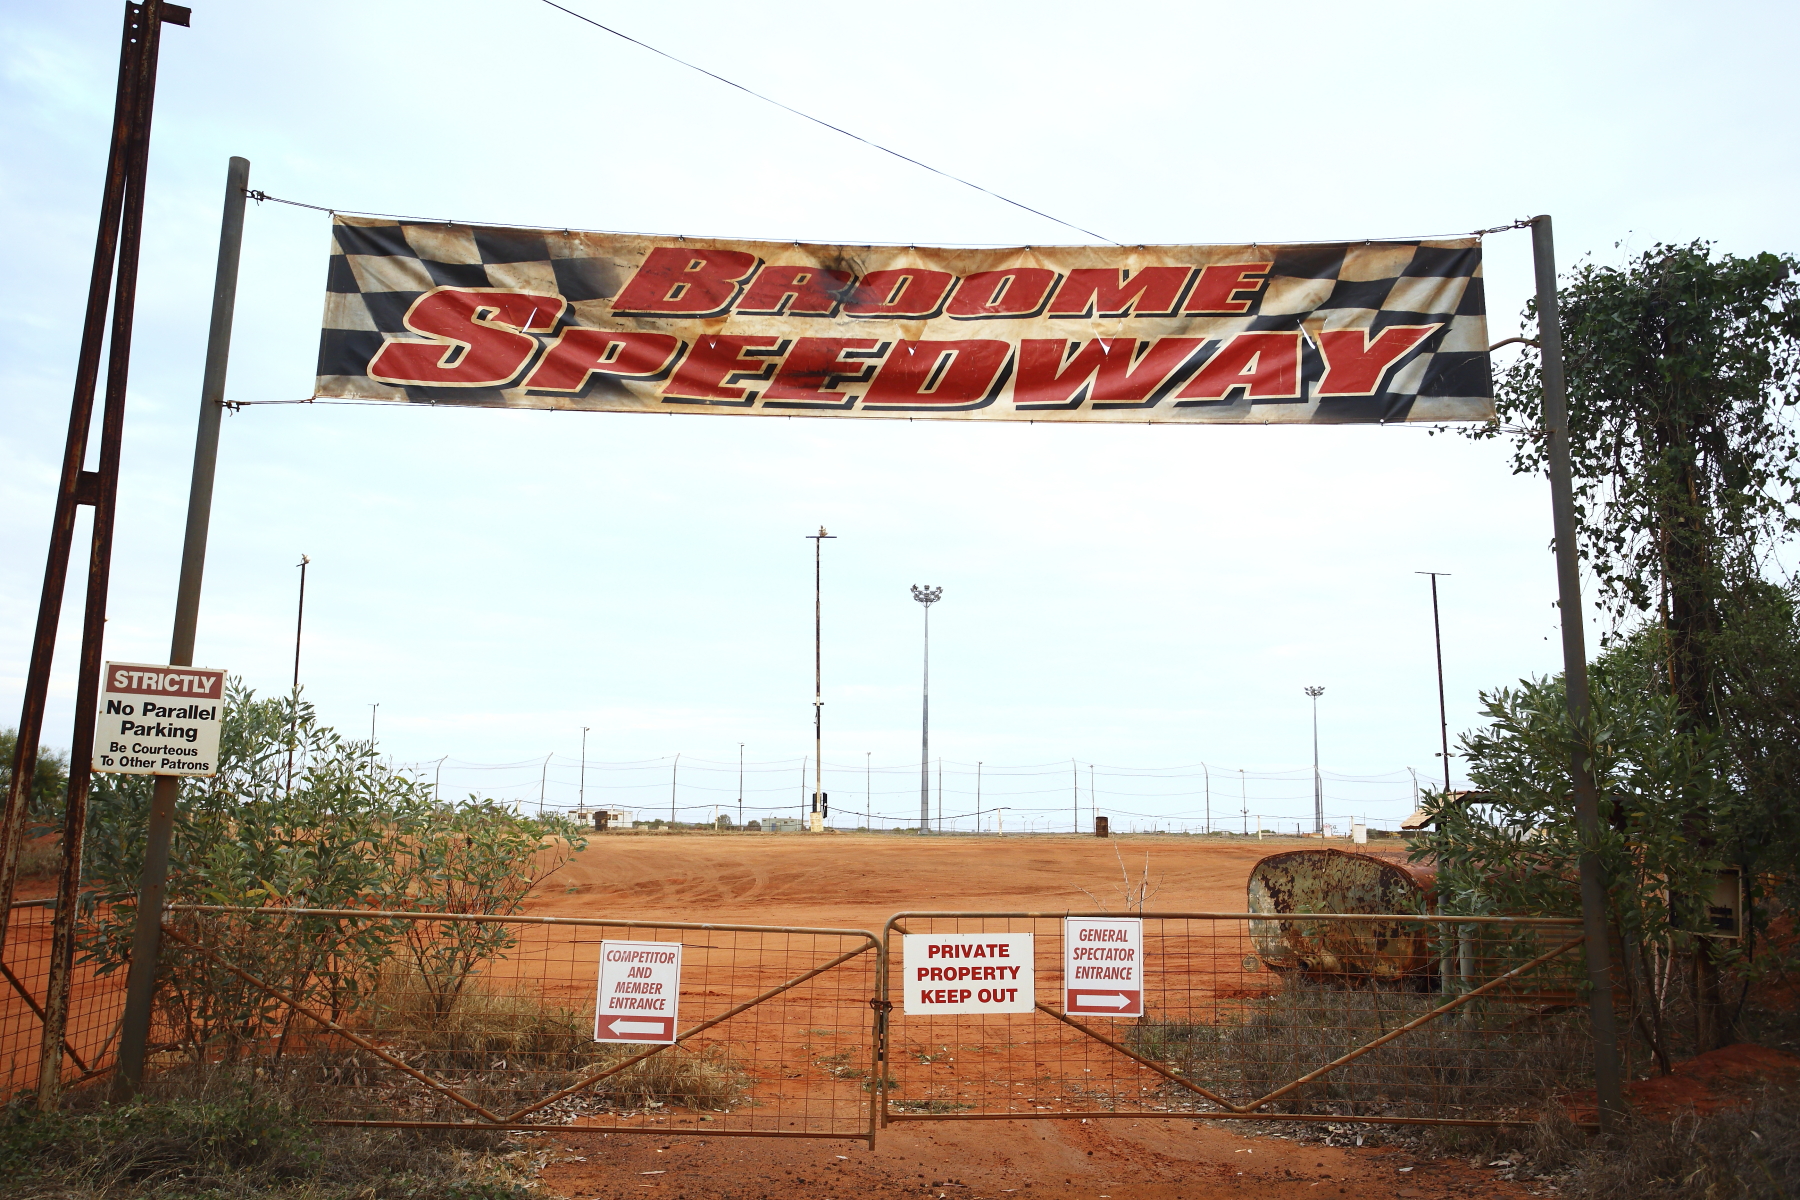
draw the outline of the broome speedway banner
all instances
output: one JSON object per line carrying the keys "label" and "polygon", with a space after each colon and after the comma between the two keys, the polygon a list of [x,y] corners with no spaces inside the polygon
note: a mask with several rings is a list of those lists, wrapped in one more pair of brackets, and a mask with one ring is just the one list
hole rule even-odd
{"label": "broome speedway banner", "polygon": [[787,415],[1135,422],[1344,423],[1487,420],[1493,413],[1479,238],[1267,245],[1067,246],[983,249],[805,244],[537,230],[335,216],[316,397],[502,407]]}

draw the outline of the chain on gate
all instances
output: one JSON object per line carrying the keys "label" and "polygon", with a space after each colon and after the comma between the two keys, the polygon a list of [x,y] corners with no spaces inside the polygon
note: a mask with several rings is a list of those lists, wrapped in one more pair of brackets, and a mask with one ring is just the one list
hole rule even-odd
{"label": "chain on gate", "polygon": [[[1591,1039],[1579,986],[1581,932],[1578,920],[1375,915],[904,913],[889,920],[887,994],[894,1006],[886,1024],[883,1121],[1163,1115],[1210,1119],[1506,1124],[1531,1120],[1555,1096],[1591,1085]],[[934,1015],[905,1011],[906,986],[930,986],[931,963],[907,961],[893,934],[985,934],[998,954],[1002,935],[1030,934],[1036,992],[1025,1012]],[[1105,1007],[1139,1003],[1100,991],[1069,1013],[1062,930],[1070,917],[1141,919],[1141,1016],[1108,1015]]]}

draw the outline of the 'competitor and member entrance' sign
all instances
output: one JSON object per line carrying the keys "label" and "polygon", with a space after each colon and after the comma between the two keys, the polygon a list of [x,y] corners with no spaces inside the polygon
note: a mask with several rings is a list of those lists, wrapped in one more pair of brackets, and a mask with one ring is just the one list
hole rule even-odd
{"label": "'competitor and member entrance' sign", "polygon": [[1143,957],[1142,920],[1138,918],[1109,918],[1065,917],[1065,1013],[1078,1015],[1137,1018],[1143,1016]]}
{"label": "'competitor and member entrance' sign", "polygon": [[93,770],[105,773],[202,777],[216,775],[223,706],[224,670],[124,663],[109,663],[105,665],[93,753]]}
{"label": "'competitor and member entrance' sign", "polygon": [[594,1039],[599,1042],[617,1042],[670,1044],[676,1041],[682,944],[678,943],[604,940],[601,947]]}
{"label": "'competitor and member entrance' sign", "polygon": [[1020,934],[905,934],[903,941],[903,984],[902,1011],[907,1014],[934,1015],[1030,1013],[1035,1005],[1034,935]]}
{"label": "'competitor and member entrance' sign", "polygon": [[316,397],[523,408],[1040,421],[1306,423],[1487,420],[1493,412],[1479,238],[1264,245],[1064,246],[979,249],[697,239],[481,226],[335,215]]}

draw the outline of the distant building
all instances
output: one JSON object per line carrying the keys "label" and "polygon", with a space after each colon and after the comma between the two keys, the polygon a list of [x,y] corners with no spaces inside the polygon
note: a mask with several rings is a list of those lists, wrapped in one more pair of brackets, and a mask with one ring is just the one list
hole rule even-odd
{"label": "distant building", "polygon": [[593,829],[600,831],[631,825],[631,813],[627,810],[604,808],[585,812],[578,810],[573,814],[578,822],[584,817],[591,817]]}
{"label": "distant building", "polygon": [[762,831],[777,833],[803,832],[806,828],[806,823],[798,818],[770,818],[761,823]]}

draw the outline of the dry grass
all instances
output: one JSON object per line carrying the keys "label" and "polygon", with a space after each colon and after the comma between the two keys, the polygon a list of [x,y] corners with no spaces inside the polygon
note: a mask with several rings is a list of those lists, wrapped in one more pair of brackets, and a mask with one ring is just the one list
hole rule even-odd
{"label": "dry grass", "polygon": [[[1518,1005],[1473,1004],[1456,1014],[1442,1017],[1365,1054],[1270,1105],[1268,1112],[1408,1116],[1503,1116],[1535,1107],[1558,1091],[1577,1086],[1588,1057],[1582,1029],[1567,1015],[1539,1016]],[[1340,987],[1290,977],[1275,996],[1243,1002],[1233,1018],[1214,1024],[1148,1021],[1134,1029],[1131,1045],[1145,1055],[1179,1067],[1186,1076],[1242,1101],[1261,1096],[1344,1055],[1438,1006],[1441,996],[1366,987]]]}
{"label": "dry grass", "polygon": [[[368,1023],[384,1044],[403,1050],[407,1063],[450,1085],[481,1104],[523,1106],[643,1052],[641,1047],[594,1042],[590,1013],[576,1011],[539,994],[527,984],[503,985],[473,977],[447,1007],[430,995],[407,968],[393,965],[384,975],[367,1012]],[[627,1110],[666,1105],[718,1111],[742,1102],[749,1078],[736,1064],[717,1050],[677,1045],[600,1080],[580,1093],[582,1112],[595,1107]],[[417,1085],[358,1051],[351,1074],[362,1084],[383,1080],[416,1091]]]}

